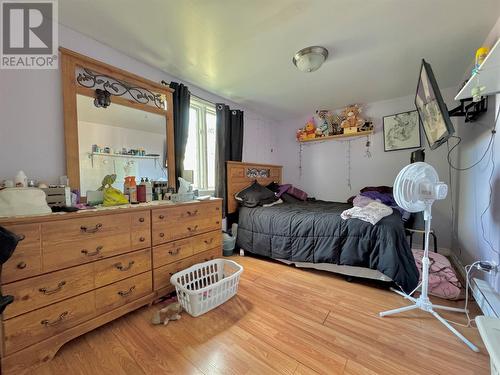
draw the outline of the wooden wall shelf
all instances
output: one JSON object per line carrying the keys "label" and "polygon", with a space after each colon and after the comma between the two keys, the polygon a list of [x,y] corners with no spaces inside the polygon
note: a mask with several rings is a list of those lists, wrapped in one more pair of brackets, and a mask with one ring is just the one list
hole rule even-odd
{"label": "wooden wall shelf", "polygon": [[300,140],[297,142],[303,143],[308,142],[321,141],[337,139],[356,138],[358,137],[370,135],[374,133],[374,130],[370,130],[366,131],[361,131],[354,134],[341,134],[329,136],[314,138],[310,139]]}

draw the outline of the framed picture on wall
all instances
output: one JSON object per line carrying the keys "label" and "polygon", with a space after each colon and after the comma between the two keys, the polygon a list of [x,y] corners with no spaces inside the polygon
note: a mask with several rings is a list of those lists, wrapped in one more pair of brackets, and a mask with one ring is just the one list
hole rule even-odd
{"label": "framed picture on wall", "polygon": [[405,112],[383,117],[384,148],[384,152],[415,148],[421,147],[421,141],[419,121],[418,111],[417,110]]}

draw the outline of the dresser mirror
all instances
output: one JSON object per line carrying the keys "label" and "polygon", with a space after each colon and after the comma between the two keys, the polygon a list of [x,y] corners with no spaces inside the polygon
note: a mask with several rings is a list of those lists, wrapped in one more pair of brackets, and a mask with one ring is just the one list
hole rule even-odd
{"label": "dresser mirror", "polygon": [[122,105],[113,103],[106,108],[94,106],[94,99],[84,95],[77,94],[78,135],[79,153],[80,193],[85,196],[87,191],[96,189],[101,186],[101,182],[104,176],[111,174],[117,174],[113,186],[122,191],[126,176],[135,176],[137,182],[146,178],[150,181],[167,181],[168,177],[166,153],[167,147],[165,125],[165,116]]}
{"label": "dresser mirror", "polygon": [[175,187],[175,174],[172,102],[173,89],[71,51],[61,48],[67,174],[71,188],[79,190],[82,197],[86,197],[87,191],[98,190],[105,175],[116,174],[116,179],[113,184],[115,188],[123,190],[125,177],[134,176],[137,183],[146,178],[151,181],[161,181],[171,187]]}

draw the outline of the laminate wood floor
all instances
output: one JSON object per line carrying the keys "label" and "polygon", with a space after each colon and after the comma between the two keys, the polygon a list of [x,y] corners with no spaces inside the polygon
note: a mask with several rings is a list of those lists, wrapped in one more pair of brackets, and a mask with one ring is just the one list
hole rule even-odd
{"label": "laminate wood floor", "polygon": [[[343,277],[324,272],[298,269],[272,261],[248,257],[233,257],[245,267],[238,295],[222,306],[198,318],[193,318],[183,312],[182,319],[165,327],[149,325],[151,314],[162,305],[143,308],[74,340],[63,347],[52,361],[36,369],[35,374],[133,374],[266,374],[349,374],[489,374],[489,359],[476,328],[458,328],[462,333],[480,347],[481,353],[474,353],[432,317],[422,312],[410,312],[392,317],[378,318],[379,311],[403,306],[407,304],[402,298],[384,288],[369,282],[347,282]],[[464,322],[464,317],[455,313],[446,313],[444,317]],[[453,306],[463,304],[459,303],[439,301]]]}

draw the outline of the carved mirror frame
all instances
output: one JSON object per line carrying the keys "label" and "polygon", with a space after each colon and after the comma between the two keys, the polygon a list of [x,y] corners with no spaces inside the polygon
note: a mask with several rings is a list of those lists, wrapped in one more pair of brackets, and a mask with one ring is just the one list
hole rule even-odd
{"label": "carved mirror frame", "polygon": [[[61,65],[65,139],[66,171],[71,188],[80,190],[80,169],[78,131],[77,94],[95,98],[95,89],[81,84],[86,81],[95,84],[97,80],[109,80],[108,86],[112,92],[114,84],[128,91],[135,100],[121,96],[111,95],[111,102],[137,109],[165,116],[166,145],[167,155],[168,186],[175,188],[175,164],[174,141],[173,110],[173,101],[172,94],[174,90],[168,87],[113,66],[61,47],[59,50],[61,54]],[[84,71],[78,79],[77,70]],[[161,108],[160,105],[166,104],[166,108]],[[130,93],[130,89],[136,91]]]}

